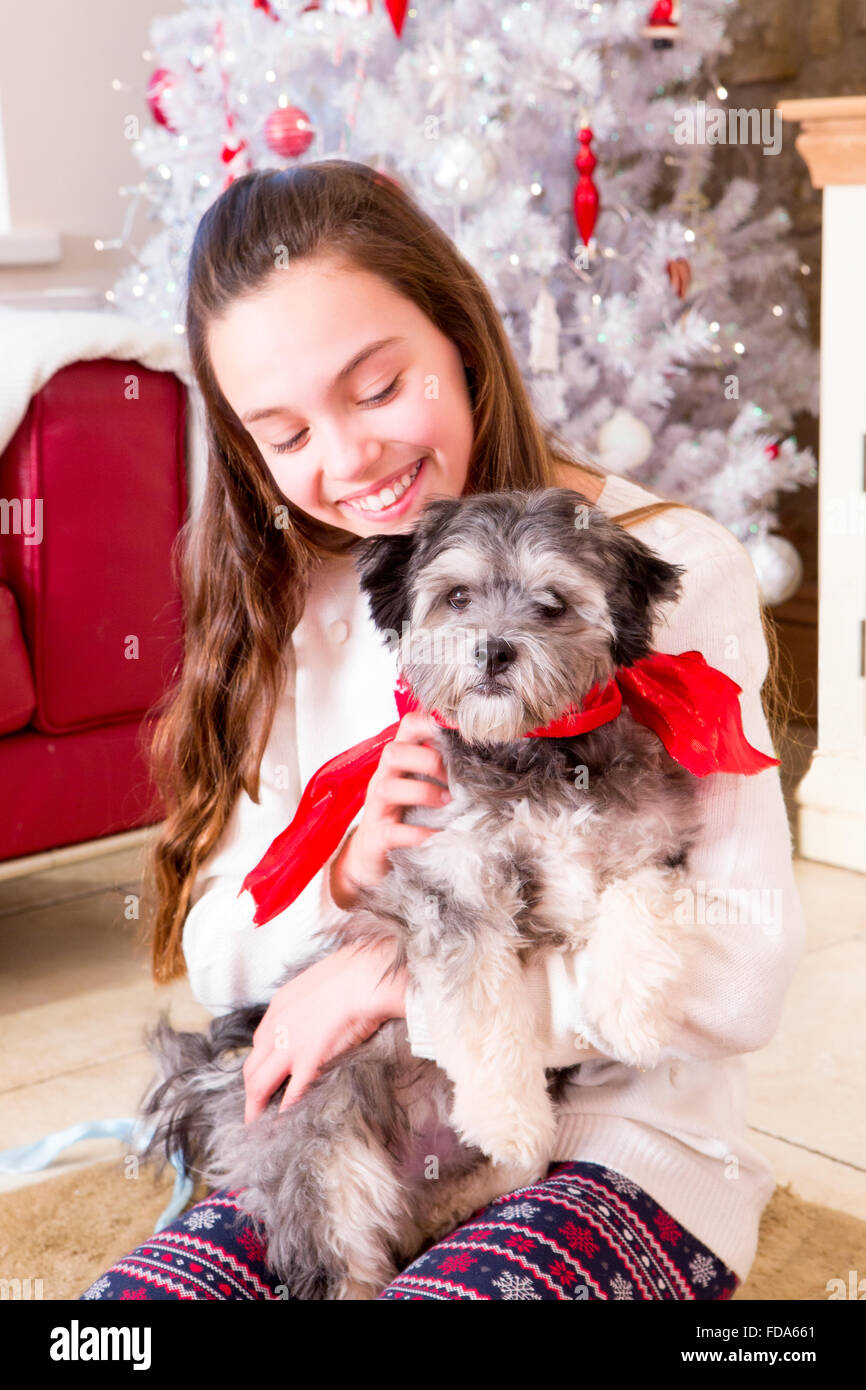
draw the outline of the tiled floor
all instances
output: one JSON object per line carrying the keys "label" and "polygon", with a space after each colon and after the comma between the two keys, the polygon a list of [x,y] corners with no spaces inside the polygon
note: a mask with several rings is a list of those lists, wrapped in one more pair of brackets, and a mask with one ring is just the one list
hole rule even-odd
{"label": "tiled floor", "polygon": [[[185,980],[160,990],[151,984],[147,946],[139,939],[140,923],[147,920],[148,904],[139,904],[140,921],[133,917],[146,831],[125,847],[67,864],[57,864],[26,876],[0,879],[0,1148],[21,1145],[83,1120],[132,1115],[152,1073],[141,1029],[170,1003],[173,1021],[184,1027],[202,1027],[211,1015],[193,999]],[[790,1182],[803,1197],[866,1218],[866,1108],[864,1104],[862,1012],[866,989],[866,877],[809,861],[797,860],[796,874],[808,924],[807,948],[790,991],[780,1029],[769,1047],[748,1057],[751,1086],[750,1140],[770,1158],[780,1182]],[[117,1141],[83,1141],[60,1157],[49,1172],[58,1173],[121,1153]],[[0,1191],[43,1178],[45,1173],[23,1176],[0,1175]]]}

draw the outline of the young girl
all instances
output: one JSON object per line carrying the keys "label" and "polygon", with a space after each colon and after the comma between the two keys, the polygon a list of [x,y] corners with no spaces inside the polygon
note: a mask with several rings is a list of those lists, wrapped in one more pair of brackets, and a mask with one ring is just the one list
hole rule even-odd
{"label": "young girl", "polygon": [[[372,780],[364,804],[337,851],[292,905],[259,928],[242,879],[292,818],[307,780],[325,761],[394,721],[394,659],[372,626],[351,559],[357,537],[409,531],[429,498],[515,488],[571,487],[638,533],[665,558],[686,568],[682,595],[654,636],[660,652],[698,651],[739,683],[743,730],[753,747],[772,750],[760,696],[769,661],[755,576],[748,554],[729,530],[707,516],[574,460],[533,414],[510,344],[484,283],[447,237],[394,181],[359,163],[328,161],[281,171],[255,171],[235,181],[201,218],[189,262],[188,347],[207,410],[209,465],[204,499],[184,559],[188,641],[182,675],[153,747],[168,812],[155,852],[158,903],[153,940],[154,979],[165,983],[188,970],[194,994],[216,1014],[244,1002],[270,1002],[244,1066],[248,1122],[284,1087],[281,1108],[297,1102],[325,1062],[363,1040],[389,1018],[405,1018],[413,1054],[431,1058],[435,1001],[415,997],[405,974],[388,974],[388,949],[340,948],[278,989],[285,967],[309,954],[312,935],[351,907],[357,888],[387,874],[389,852],[438,832],[401,821],[407,805],[436,805],[448,797],[444,765],[429,740],[436,725],[420,712],[405,715]],[[589,1046],[581,1031],[576,959],[552,950],[525,972],[552,1067],[582,1064],[559,1107],[558,1143],[546,1180],[503,1196],[414,1260],[380,1295],[389,1299],[725,1299],[746,1276],[755,1255],[760,1215],[776,1184],[767,1163],[745,1140],[746,1054],[770,1041],[803,943],[804,924],[792,872],[790,839],[777,768],[751,776],[716,774],[700,780],[703,831],[690,859],[693,915],[711,943],[691,980],[686,1018],[659,1066],[643,1073]],[[262,1241],[226,1190],[214,1193],[95,1281],[84,1298],[292,1298],[264,1263]]]}

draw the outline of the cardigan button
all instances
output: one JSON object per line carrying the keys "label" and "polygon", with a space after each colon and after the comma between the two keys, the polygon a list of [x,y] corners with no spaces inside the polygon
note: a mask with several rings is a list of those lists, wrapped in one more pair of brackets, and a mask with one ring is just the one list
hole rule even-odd
{"label": "cardigan button", "polygon": [[331,640],[336,643],[341,643],[345,642],[349,634],[349,624],[343,619],[337,619],[329,625],[328,632]]}

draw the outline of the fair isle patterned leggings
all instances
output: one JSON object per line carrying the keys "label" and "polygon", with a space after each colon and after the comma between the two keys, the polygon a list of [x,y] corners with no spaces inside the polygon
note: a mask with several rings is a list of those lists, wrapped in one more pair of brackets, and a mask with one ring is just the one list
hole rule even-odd
{"label": "fair isle patterned leggings", "polygon": [[[380,1299],[481,1300],[507,1299],[554,1300],[729,1300],[739,1282],[737,1275],[631,1180],[595,1162],[552,1163],[544,1180],[499,1197],[409,1264],[379,1295]],[[80,1297],[84,1299],[279,1299],[291,1296],[265,1264],[263,1242],[239,1210],[235,1192],[219,1189],[106,1271]]]}

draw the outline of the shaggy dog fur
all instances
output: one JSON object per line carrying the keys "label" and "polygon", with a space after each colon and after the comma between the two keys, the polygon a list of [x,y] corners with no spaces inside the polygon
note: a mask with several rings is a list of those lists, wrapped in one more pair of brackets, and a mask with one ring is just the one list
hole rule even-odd
{"label": "shaggy dog fur", "polygon": [[679,597],[681,568],[667,563],[577,492],[557,488],[432,500],[411,532],[365,538],[354,553],[372,616],[422,705],[455,725],[436,734],[453,800],[442,808],[408,807],[404,821],[439,828],[421,846],[392,850],[390,872],[285,980],[347,942],[390,941],[422,998],[436,1002],[436,1063],[410,1054],[405,1020],[390,1020],[368,1040],[329,1062],[295,1104],[279,1115],[280,1090],[254,1124],[244,1126],[243,1058],[267,1006],[258,1004],[215,1019],[207,1035],[175,1033],[163,1019],[149,1042],[161,1072],[142,1105],[142,1120],[155,1130],[146,1155],[165,1157],[175,1149],[213,1185],[242,1189],[242,1206],[264,1229],[269,1265],[297,1299],[372,1299],[413,1258],[496,1196],[546,1175],[557,1129],[556,1104],[570,1073],[546,1068],[544,1049],[522,981],[523,965],[549,949],[575,953],[582,1033],[598,1050],[630,1067],[654,1067],[681,1012],[691,933],[676,921],[674,907],[695,833],[694,777],[668,755],[658,737],[623,710],[615,720],[577,738],[522,737],[649,652],[660,607]]}

